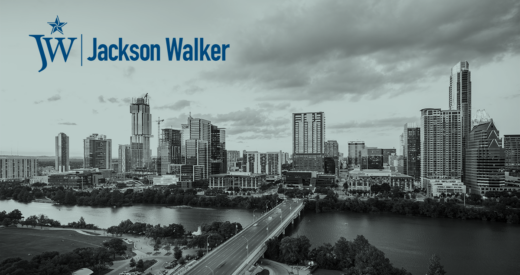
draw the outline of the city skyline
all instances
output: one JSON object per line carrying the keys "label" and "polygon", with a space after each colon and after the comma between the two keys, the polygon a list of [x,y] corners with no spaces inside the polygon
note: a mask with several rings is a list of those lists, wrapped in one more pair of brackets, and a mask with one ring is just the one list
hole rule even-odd
{"label": "city skyline", "polygon": [[[485,109],[492,117],[503,135],[520,134],[520,127],[514,118],[519,116],[515,103],[520,99],[520,80],[515,76],[516,64],[520,63],[518,40],[520,34],[513,8],[506,3],[483,2],[476,4],[472,1],[456,3],[449,10],[437,8],[439,3],[401,2],[395,16],[384,13],[394,5],[382,2],[374,6],[365,3],[309,2],[297,4],[253,3],[254,9],[237,2],[205,3],[219,13],[183,14],[183,10],[194,9],[196,2],[164,3],[153,19],[145,11],[153,8],[140,3],[134,4],[141,18],[167,26],[145,31],[135,19],[136,14],[111,15],[109,3],[106,11],[94,10],[94,5],[79,4],[79,8],[69,6],[49,7],[34,1],[35,12],[27,11],[19,2],[8,3],[0,13],[0,22],[7,24],[15,19],[24,22],[2,31],[0,63],[14,65],[0,67],[1,110],[13,114],[25,108],[40,115],[0,121],[1,129],[17,129],[18,135],[1,134],[0,155],[55,155],[50,141],[61,131],[70,137],[70,158],[82,158],[82,138],[93,133],[104,133],[113,140],[112,155],[116,157],[119,144],[128,144],[128,106],[131,99],[149,94],[152,119],[166,118],[161,127],[180,129],[191,111],[193,117],[206,119],[226,130],[226,150],[275,151],[291,152],[291,113],[324,111],[327,115],[326,139],[339,141],[339,152],[347,153],[348,141],[363,140],[368,147],[399,148],[398,137],[405,123],[418,123],[422,108],[449,109],[449,82],[452,66],[466,60],[471,66],[472,110]],[[78,48],[72,48],[71,59],[65,65],[59,59],[41,73],[37,73],[39,59],[36,46],[28,34],[50,32],[47,22],[55,18],[56,12],[67,24],[63,29],[65,36],[94,36],[106,43],[116,43],[118,36],[135,43],[160,43],[166,37],[203,37],[212,43],[230,43],[230,47],[226,63],[122,62],[110,64],[97,63],[79,65]],[[411,9],[423,10],[425,24],[403,25],[407,21],[399,19]],[[87,15],[95,12],[102,18],[113,18],[121,23],[105,29],[103,22],[92,22]],[[429,35],[412,42],[399,33],[421,33],[429,27]],[[155,154],[158,143],[158,136],[150,139],[150,150]],[[328,23],[321,20],[326,11],[332,11]],[[157,134],[157,123],[151,123],[151,135]],[[258,39],[266,39],[277,42],[266,45]],[[36,141],[32,135],[34,131],[40,136]],[[332,29],[329,24],[346,27]],[[296,31],[290,31],[293,25],[299,26]],[[370,21],[374,17],[380,17],[380,21]],[[33,127],[20,127],[29,123]]]}

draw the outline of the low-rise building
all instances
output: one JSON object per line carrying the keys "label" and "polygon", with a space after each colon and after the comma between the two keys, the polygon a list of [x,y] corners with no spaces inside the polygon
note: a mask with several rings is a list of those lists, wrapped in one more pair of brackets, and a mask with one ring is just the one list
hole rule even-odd
{"label": "low-rise building", "polygon": [[209,188],[213,188],[228,189],[229,187],[250,188],[258,189],[261,185],[266,183],[266,174],[261,174],[245,172],[231,172],[227,174],[218,174],[210,175],[209,182]]}
{"label": "low-rise building", "polygon": [[316,178],[316,181],[315,186],[318,187],[324,187],[331,186],[335,184],[336,184],[336,177],[335,175],[325,174],[318,174]]}
{"label": "low-rise building", "polygon": [[161,175],[163,176],[155,177],[153,179],[153,185],[156,186],[162,186],[177,185],[179,178],[175,175]]}
{"label": "low-rise building", "polygon": [[442,194],[448,195],[449,194],[453,195],[458,194],[466,194],[466,187],[459,178],[447,179],[433,179],[423,178],[423,184],[425,184],[427,191],[427,197],[438,197]]}
{"label": "low-rise building", "polygon": [[314,186],[316,181],[317,173],[316,171],[287,171],[285,174],[285,187],[289,187],[289,188],[293,187],[304,188],[304,187],[308,188]]}
{"label": "low-rise building", "polygon": [[49,181],[49,176],[35,176],[30,179],[30,184],[39,183],[43,183],[47,184],[49,183],[48,179]]}

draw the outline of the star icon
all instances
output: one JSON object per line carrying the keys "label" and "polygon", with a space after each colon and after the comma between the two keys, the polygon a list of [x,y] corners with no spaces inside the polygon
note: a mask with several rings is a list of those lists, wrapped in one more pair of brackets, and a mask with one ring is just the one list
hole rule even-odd
{"label": "star icon", "polygon": [[52,34],[56,31],[60,32],[62,35],[63,33],[62,27],[66,25],[68,23],[64,22],[60,22],[58,15],[55,21],[56,22],[49,22],[47,23],[53,27],[51,34]]}

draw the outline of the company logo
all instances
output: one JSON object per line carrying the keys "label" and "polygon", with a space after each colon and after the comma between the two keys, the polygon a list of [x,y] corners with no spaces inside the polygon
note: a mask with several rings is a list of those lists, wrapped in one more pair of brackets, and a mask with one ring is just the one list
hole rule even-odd
{"label": "company logo", "polygon": [[60,32],[62,35],[63,33],[62,27],[66,25],[68,23],[64,22],[60,22],[59,19],[58,15],[55,21],[56,22],[49,22],[47,23],[53,27],[51,33],[51,35],[56,31]]}
{"label": "company logo", "polygon": [[[123,38],[118,38],[117,43],[108,45],[99,42],[97,38],[93,36],[92,41],[92,56],[86,58],[87,61],[157,61],[161,61],[161,48],[159,44],[123,44]],[[187,43],[183,38],[165,38],[166,46],[166,55],[168,61],[226,61],[226,54],[231,44],[204,44],[204,38],[194,38],[194,44]],[[41,59],[42,67],[38,72],[41,72],[47,68],[47,57],[42,40],[45,42],[48,54],[53,63],[59,49],[65,62],[67,62],[70,52],[77,37],[45,37],[45,35],[28,35],[35,39]],[[58,15],[54,22],[47,22],[52,28],[51,35],[58,31],[63,36],[63,28],[68,22],[61,22]],[[83,66],[83,34],[81,34],[80,44],[81,50],[81,66]],[[53,49],[52,43],[53,39],[57,41]]]}
{"label": "company logo", "polygon": [[[50,58],[53,63],[59,47],[63,56],[65,63],[67,60],[74,42],[78,37],[67,38],[71,41],[67,51],[63,43],[64,38],[56,37],[58,38],[53,38],[58,41],[55,49],[53,50],[51,43],[52,37],[44,37],[44,35],[28,35],[36,40],[42,63],[42,66],[39,72],[43,71],[47,66],[47,60],[41,39],[43,39],[46,43]],[[63,34],[62,28],[68,23],[59,22],[59,18],[57,15],[55,22],[48,22],[52,27],[51,35],[57,31]]]}

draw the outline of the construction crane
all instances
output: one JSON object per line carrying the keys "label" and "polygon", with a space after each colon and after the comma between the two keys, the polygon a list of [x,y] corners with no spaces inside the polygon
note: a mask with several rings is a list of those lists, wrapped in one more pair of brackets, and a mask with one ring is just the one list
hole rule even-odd
{"label": "construction crane", "polygon": [[160,136],[161,138],[160,133],[160,123],[164,121],[164,119],[161,120],[159,116],[158,119],[159,120],[154,121],[158,123],[158,139],[160,144]]}

